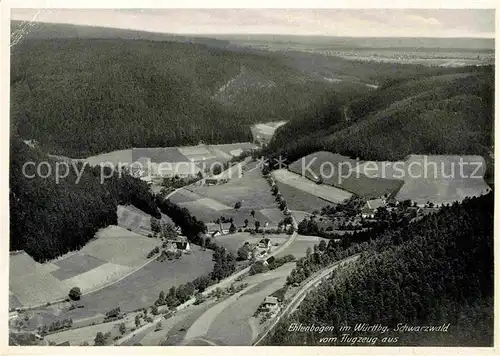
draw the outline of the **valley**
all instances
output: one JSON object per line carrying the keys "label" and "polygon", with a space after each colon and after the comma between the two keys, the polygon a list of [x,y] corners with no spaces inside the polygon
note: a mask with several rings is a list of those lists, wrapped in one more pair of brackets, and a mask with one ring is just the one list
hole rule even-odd
{"label": "valley", "polygon": [[[494,86],[493,43],[486,39],[403,39],[248,35],[181,36],[137,31],[39,23],[25,40],[18,39],[12,49],[11,80],[9,312],[10,345],[71,346],[200,346],[321,345],[318,333],[287,331],[292,323],[341,326],[351,319],[355,322],[412,323],[454,322],[449,334],[428,339],[429,346],[468,344],[487,347],[492,341],[494,146]],[[424,342],[421,336],[402,335],[398,346],[417,346]]]}

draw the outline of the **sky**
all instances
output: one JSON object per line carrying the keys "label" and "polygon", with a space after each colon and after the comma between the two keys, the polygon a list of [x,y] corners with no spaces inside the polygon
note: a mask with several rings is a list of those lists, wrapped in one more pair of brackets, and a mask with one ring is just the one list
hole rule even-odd
{"label": "sky", "polygon": [[495,38],[495,21],[494,10],[482,9],[461,9],[457,10],[435,9],[141,9],[12,9],[11,18],[15,20],[47,22],[107,27],[179,34],[262,34],[339,36],[354,37],[472,37]]}

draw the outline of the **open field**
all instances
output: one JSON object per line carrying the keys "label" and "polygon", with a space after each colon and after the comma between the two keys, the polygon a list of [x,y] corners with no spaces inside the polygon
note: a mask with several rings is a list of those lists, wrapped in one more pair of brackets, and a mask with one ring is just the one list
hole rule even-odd
{"label": "open field", "polygon": [[210,145],[209,148],[212,149],[219,150],[233,157],[238,156],[244,151],[252,150],[258,147],[254,144],[249,142],[240,142],[242,143],[222,144],[214,145]]}
{"label": "open field", "polygon": [[72,252],[46,263],[38,263],[25,253],[11,254],[9,261],[10,269],[9,287],[12,294],[11,299],[18,307],[22,306],[27,307],[65,298],[72,287],[79,286],[84,293],[114,281],[147,262],[146,256],[149,251],[159,244],[158,240],[147,238],[117,226],[110,226],[96,233],[97,238],[91,241],[78,252]]}
{"label": "open field", "polygon": [[117,165],[121,163],[124,164],[129,164],[133,162],[132,149],[127,149],[125,150],[119,150],[101,154],[99,155],[89,157],[85,159],[85,163],[86,162],[91,165],[98,165],[102,163],[109,162],[110,165]]}
{"label": "open field", "polygon": [[[292,172],[316,182],[322,175],[323,183],[340,188],[354,194],[367,198],[374,198],[382,196],[385,194],[392,194],[398,190],[402,184],[402,180],[397,179],[375,178],[373,175],[377,173],[377,169],[373,170],[368,169],[367,171],[370,177],[362,173],[361,169],[366,168],[370,163],[365,162],[329,152],[320,151],[301,158],[290,165],[288,169]],[[394,174],[393,164],[386,167],[386,177]],[[382,168],[384,162],[375,162],[375,166]]]}
{"label": "open field", "polygon": [[294,256],[298,259],[306,256],[306,251],[309,246],[313,251],[313,246],[317,244],[322,240],[328,243],[328,239],[326,239],[316,236],[298,235],[294,242],[283,251],[279,253],[276,257],[282,257],[290,254]]}
{"label": "open field", "polygon": [[183,188],[181,188],[174,194],[170,196],[169,200],[176,204],[178,204],[188,202],[192,202],[202,198],[204,197],[187,189]]}
{"label": "open field", "polygon": [[[215,237],[215,242],[220,245],[226,248],[230,251],[236,254],[239,248],[246,242],[254,244],[258,243],[264,236],[261,234],[252,235],[249,233],[242,232],[233,234],[222,235]],[[270,238],[272,244],[276,243],[281,244],[289,239],[289,235],[284,234],[278,235],[272,235],[266,234],[264,238]]]}
{"label": "open field", "polygon": [[[71,303],[63,303],[28,311],[23,314],[29,316],[29,329],[33,330],[42,325],[51,323],[57,320],[71,318],[76,326],[85,326],[81,330],[85,330],[92,322],[99,323],[103,321],[105,313],[119,306],[122,312],[130,313],[140,308],[151,306],[157,298],[161,290],[168,292],[169,288],[191,281],[200,276],[208,274],[213,265],[212,252],[208,250],[204,251],[194,245],[191,253],[184,255],[178,260],[161,262],[153,261],[145,266],[115,283],[92,293],[83,296],[77,304],[82,308],[70,309]],[[72,335],[72,331],[66,331]]]}
{"label": "open field", "polygon": [[[245,219],[248,219],[251,228],[257,219],[263,227],[267,222],[270,227],[276,227],[278,222],[284,219],[283,213],[277,208],[269,186],[266,181],[262,178],[260,170],[256,169],[256,162],[251,162],[242,168],[243,176],[237,176],[230,179],[227,183],[211,186],[190,185],[181,189],[170,197],[171,201],[181,206],[186,208],[195,216],[206,223],[212,222],[222,216],[229,218],[232,217],[237,228],[244,226]],[[233,208],[238,201],[242,206],[237,210]],[[255,213],[255,218],[250,215],[253,209]]]}
{"label": "open field", "polygon": [[268,141],[271,139],[275,132],[277,128],[287,123],[285,122],[287,121],[273,121],[275,122],[270,122],[257,124],[251,127],[251,131],[254,139]]}
{"label": "open field", "polygon": [[[421,205],[431,202],[438,205],[452,203],[455,201],[461,201],[466,197],[478,196],[489,191],[490,188],[483,178],[486,167],[484,159],[479,156],[427,156],[413,155],[406,158],[405,172],[412,173],[405,175],[404,183],[396,196],[396,200],[404,200],[409,199]],[[460,168],[460,162],[464,163]]]}
{"label": "open field", "polygon": [[242,142],[240,143],[214,145],[208,145],[202,144],[194,146],[170,147],[156,147],[134,148],[107,152],[85,158],[81,158],[77,159],[58,155],[52,155],[55,159],[85,162],[93,166],[99,165],[105,163],[115,166],[119,164],[128,165],[139,160],[141,158],[149,158],[152,162],[157,163],[168,162],[173,163],[194,161],[195,162],[203,163],[208,167],[211,163],[216,162],[224,163],[246,151],[258,147],[254,144],[249,142]]}
{"label": "open field", "polygon": [[213,199],[209,198],[202,198],[195,201],[182,203],[180,205],[190,210],[195,207],[202,208],[211,209],[216,211],[220,211],[227,210],[231,209],[232,207],[223,204]]}
{"label": "open field", "polygon": [[265,208],[258,211],[261,213],[268,219],[271,221],[275,222],[283,220],[284,216],[281,210],[277,208]]}
{"label": "open field", "polygon": [[81,303],[85,308],[68,311],[67,315],[73,318],[74,320],[88,317],[108,311],[118,306],[124,311],[129,312],[139,308],[151,306],[157,298],[159,294],[162,290],[166,292],[173,286],[178,286],[181,284],[189,282],[200,276],[208,274],[212,269],[213,264],[212,259],[212,253],[210,250],[202,251],[198,246],[192,246],[192,250],[190,254],[183,255],[179,260],[160,262],[154,261],[139,270],[110,286],[93,293],[87,295],[82,298]]}
{"label": "open field", "polygon": [[287,207],[292,210],[298,210],[302,211],[311,212],[315,210],[321,210],[321,208],[328,205],[332,205],[332,203],[321,198],[285,183],[276,181],[279,191],[283,197],[287,204]]}
{"label": "open field", "polygon": [[10,254],[9,263],[10,267],[9,272],[9,289],[12,294],[12,299],[17,301],[17,305],[27,306],[34,305],[61,298],[66,296],[69,291],[66,283],[53,276],[51,272],[57,270],[57,266],[49,262],[42,264],[36,262],[27,254],[23,252],[22,253]]}
{"label": "open field", "polygon": [[339,203],[347,199],[353,195],[349,192],[326,184],[317,184],[310,180],[298,174],[296,174],[285,169],[280,169],[272,172],[274,178],[278,181],[289,185],[293,187],[333,203]]}
{"label": "open field", "polygon": [[247,208],[260,209],[268,207],[275,207],[274,199],[270,192],[270,188],[266,181],[262,177],[261,173],[259,169],[254,169],[256,170],[244,172],[243,177],[239,177],[231,178],[227,183],[211,186],[198,186],[192,185],[185,188],[204,197],[211,198],[229,206],[232,207],[238,202],[242,202],[242,208]]}

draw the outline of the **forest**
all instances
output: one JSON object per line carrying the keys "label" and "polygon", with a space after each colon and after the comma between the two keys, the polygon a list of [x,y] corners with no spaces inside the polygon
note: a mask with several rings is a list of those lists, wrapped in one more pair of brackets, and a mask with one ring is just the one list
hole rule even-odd
{"label": "forest", "polygon": [[[287,318],[281,320],[273,335],[267,339],[267,344],[278,345],[321,345],[320,338],[327,336],[341,338],[340,326],[362,323],[387,325],[390,330],[384,333],[352,331],[350,336],[361,336],[378,337],[377,345],[386,346],[396,345],[382,342],[383,337],[397,338],[397,346],[493,346],[493,193],[476,198],[466,198],[462,204],[455,203],[402,228],[387,230],[373,240],[364,242],[346,250],[332,244],[315,247],[314,252],[308,251],[307,257],[297,263],[304,268],[309,268],[323,259],[339,260],[355,253],[362,252],[361,258],[355,263],[334,272],[328,281],[309,294],[296,312]],[[298,323],[335,326],[336,330],[328,334],[289,332],[288,328],[291,323]],[[430,332],[426,333],[393,331],[399,323],[411,325],[430,325],[451,324],[446,332]]]}
{"label": "forest", "polygon": [[[81,38],[31,39],[27,38],[12,48],[11,81],[11,117],[12,131],[24,139],[35,139],[43,151],[52,154],[81,158],[105,152],[133,147],[161,147],[195,145],[202,141],[206,143],[232,143],[252,140],[250,126],[258,122],[288,120],[322,104],[329,85],[324,81],[313,80],[306,74],[283,64],[279,58],[270,55],[236,52],[195,43],[124,39],[89,39]],[[226,83],[240,74],[244,67],[246,73],[226,92],[220,90]]]}
{"label": "forest", "polygon": [[493,141],[493,80],[494,76],[492,66],[486,67],[468,67],[457,69],[452,73],[433,75],[425,72],[404,78],[394,78],[385,82],[379,89],[350,101],[346,101],[339,97],[331,101],[329,105],[303,116],[278,129],[267,149],[267,156],[274,157],[280,155],[286,156],[288,161],[293,161],[313,152],[323,150],[365,160],[400,160],[410,154],[474,154],[481,155],[488,159]]}
{"label": "forest", "polygon": [[[77,170],[82,172],[80,181],[75,170],[71,168],[67,176],[56,183],[54,172],[56,168],[56,161],[49,158],[39,150],[31,148],[14,135],[10,142],[10,190],[9,194],[10,214],[10,250],[24,250],[38,262],[43,262],[82,247],[93,238],[98,230],[112,224],[117,224],[117,205],[132,204],[149,214],[159,218],[160,213],[146,183],[123,173],[120,178],[117,171],[101,184],[100,179],[100,167],[94,167],[77,165]],[[38,167],[44,177],[51,169],[53,173],[44,178],[35,171]],[[26,162],[32,162],[36,165],[27,165],[23,174],[23,167]]]}

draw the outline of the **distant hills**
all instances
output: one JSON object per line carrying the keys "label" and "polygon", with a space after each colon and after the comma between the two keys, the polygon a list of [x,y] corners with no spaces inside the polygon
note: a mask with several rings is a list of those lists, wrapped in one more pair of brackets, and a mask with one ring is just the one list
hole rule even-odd
{"label": "distant hills", "polygon": [[22,38],[26,40],[39,39],[74,38],[75,39],[118,39],[139,40],[162,41],[203,44],[215,47],[225,48],[231,44],[226,40],[221,40],[214,38],[199,36],[189,36],[161,33],[134,30],[103,27],[53,23],[15,21],[11,21],[11,33],[15,34],[17,33],[22,34]]}

